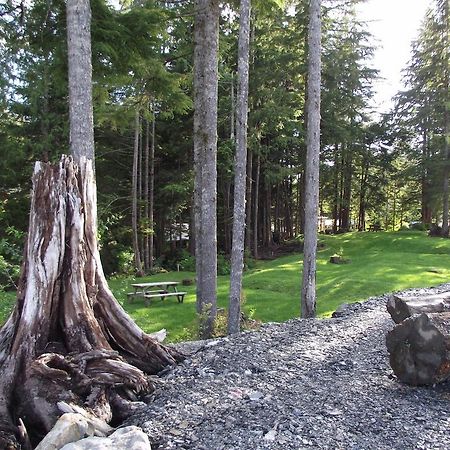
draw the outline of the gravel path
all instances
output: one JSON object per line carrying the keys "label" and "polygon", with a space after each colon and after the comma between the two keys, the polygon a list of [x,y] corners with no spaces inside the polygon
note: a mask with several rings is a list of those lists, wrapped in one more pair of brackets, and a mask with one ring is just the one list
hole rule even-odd
{"label": "gravel path", "polygon": [[[265,324],[259,332],[250,332],[201,344],[185,344],[184,350],[197,352],[165,376],[150,405],[127,424],[140,425],[150,437],[152,449],[245,450],[268,449],[372,449],[450,449],[450,384],[421,388],[399,384],[391,373],[384,341],[386,332],[394,326],[385,309],[387,295],[349,306],[340,317],[328,320],[292,320],[283,324]],[[408,290],[423,293],[450,290],[450,284],[433,289]]]}

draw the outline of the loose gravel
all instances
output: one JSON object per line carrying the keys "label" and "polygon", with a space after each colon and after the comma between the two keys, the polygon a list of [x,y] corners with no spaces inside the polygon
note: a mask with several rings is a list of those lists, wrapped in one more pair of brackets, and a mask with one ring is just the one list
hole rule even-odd
{"label": "loose gravel", "polygon": [[[248,332],[207,342],[185,343],[180,347],[190,355],[184,363],[165,374],[149,405],[126,423],[140,426],[149,436],[153,449],[242,450],[271,449],[338,449],[347,450],[378,449],[450,449],[450,383],[429,387],[413,387],[399,383],[390,369],[384,336],[394,325],[386,310],[387,295],[340,308],[336,318],[323,320],[307,319],[265,324],[259,332]],[[435,288],[407,290],[410,295],[450,291],[449,284]]]}

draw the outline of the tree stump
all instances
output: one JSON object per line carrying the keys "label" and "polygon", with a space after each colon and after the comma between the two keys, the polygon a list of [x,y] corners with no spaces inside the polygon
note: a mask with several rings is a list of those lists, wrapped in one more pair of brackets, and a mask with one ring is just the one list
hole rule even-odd
{"label": "tree stump", "polygon": [[407,318],[415,314],[424,313],[436,313],[450,311],[450,292],[439,294],[416,297],[393,295],[389,298],[387,305],[387,309],[395,323],[400,323]]}
{"label": "tree stump", "polygon": [[49,431],[61,414],[56,405],[60,401],[81,406],[105,421],[121,420],[133,411],[133,403],[139,396],[152,390],[153,386],[149,376],[180,360],[183,356],[173,349],[165,347],[140,330],[115,299],[108,287],[102,268],[97,244],[96,197],[95,181],[91,161],[82,159],[78,168],[69,157],[63,157],[57,165],[37,163],[34,170],[29,229],[15,308],[0,332],[0,448],[19,448],[18,419],[22,419],[34,445]]}
{"label": "tree stump", "polygon": [[332,255],[329,260],[330,263],[335,264],[349,264],[351,261],[339,255]]}
{"label": "tree stump", "polygon": [[406,319],[387,334],[386,341],[388,351],[390,355],[390,364],[394,372],[400,381],[413,385],[429,385],[445,381],[450,378],[450,312],[445,313],[421,314],[415,315]]}

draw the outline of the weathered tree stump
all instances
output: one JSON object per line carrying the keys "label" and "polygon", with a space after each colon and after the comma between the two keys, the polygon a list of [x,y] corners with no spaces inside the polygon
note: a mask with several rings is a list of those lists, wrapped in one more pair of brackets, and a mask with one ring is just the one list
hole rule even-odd
{"label": "weathered tree stump", "polygon": [[69,157],[63,157],[60,163],[55,165],[36,163],[34,174],[28,237],[15,309],[0,332],[0,448],[20,448],[19,417],[23,420],[34,446],[50,430],[61,413],[56,405],[60,401],[81,406],[102,420],[122,419],[133,411],[133,403],[139,396],[152,390],[152,383],[148,376],[176,363],[182,356],[174,350],[163,346],[140,329],[120,306],[109,289],[102,268],[97,245],[96,200],[95,180],[90,160],[82,160],[78,168]]}
{"label": "weathered tree stump", "polygon": [[335,264],[349,264],[351,261],[339,255],[332,255],[329,260],[330,263]]}
{"label": "weathered tree stump", "polygon": [[407,318],[415,314],[426,313],[436,313],[450,311],[450,292],[440,294],[422,296],[418,297],[392,295],[388,301],[387,306],[388,311],[396,324],[400,323]]}
{"label": "weathered tree stump", "polygon": [[390,355],[390,364],[394,372],[400,381],[413,385],[429,385],[442,382],[450,378],[450,312],[445,313],[419,314],[406,319],[387,334],[386,341],[388,351]]}

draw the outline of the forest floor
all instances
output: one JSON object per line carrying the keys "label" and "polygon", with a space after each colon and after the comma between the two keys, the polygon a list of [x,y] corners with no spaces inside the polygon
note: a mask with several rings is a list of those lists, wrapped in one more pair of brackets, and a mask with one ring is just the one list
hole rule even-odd
{"label": "forest floor", "polygon": [[[450,383],[429,387],[413,387],[399,383],[390,369],[384,336],[394,325],[385,309],[388,294],[345,307],[337,319],[294,319],[282,324],[268,322],[258,332],[247,332],[213,341],[178,344],[189,356],[186,361],[164,376],[148,407],[127,423],[141,426],[150,437],[152,449],[241,450],[272,449],[322,449],[369,450],[450,449]],[[448,283],[435,288],[407,290],[411,293],[432,293],[450,290]]]}

